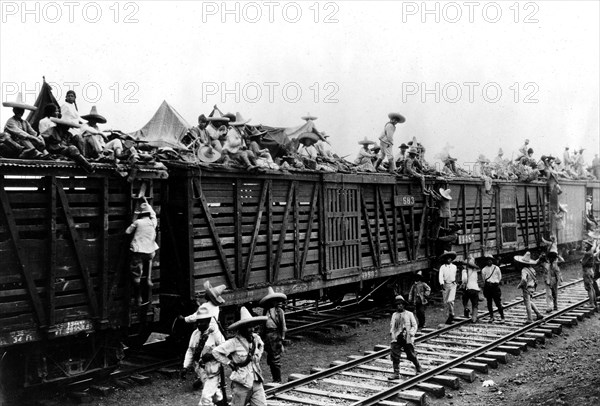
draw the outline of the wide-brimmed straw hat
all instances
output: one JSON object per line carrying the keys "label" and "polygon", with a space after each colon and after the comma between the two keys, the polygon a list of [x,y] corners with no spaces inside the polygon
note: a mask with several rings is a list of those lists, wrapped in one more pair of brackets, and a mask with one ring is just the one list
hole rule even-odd
{"label": "wide-brimmed straw hat", "polygon": [[213,304],[217,306],[221,304],[225,303],[225,301],[221,295],[225,291],[226,287],[225,285],[220,285],[213,288],[209,280],[204,282],[203,286],[205,290],[205,295]]}
{"label": "wide-brimmed straw hat", "polygon": [[567,206],[569,205],[560,203],[558,205],[559,211],[564,211],[562,212],[568,213],[568,211]]}
{"label": "wide-brimmed straw hat", "polygon": [[231,122],[230,123],[231,126],[239,126],[247,124],[247,123],[252,120],[250,119],[245,120],[239,112],[236,112],[235,119],[235,121]]}
{"label": "wide-brimmed straw hat", "polygon": [[22,94],[20,91],[17,95],[16,100],[13,102],[3,102],[2,105],[6,107],[19,108],[33,111],[37,110],[37,107],[24,103],[22,98]]}
{"label": "wide-brimmed straw hat", "polygon": [[490,160],[487,158],[482,154],[480,154],[477,159],[478,162],[489,163],[490,163]]}
{"label": "wide-brimmed straw hat", "polygon": [[396,295],[394,299],[394,302],[400,302],[406,304],[408,303],[404,298],[402,295]]}
{"label": "wide-brimmed straw hat", "polygon": [[230,330],[234,330],[238,329],[242,327],[250,327],[265,323],[267,319],[267,316],[251,316],[250,312],[248,311],[246,307],[241,307],[240,312],[240,320],[230,325],[229,328]]}
{"label": "wide-brimmed straw hat", "polygon": [[283,301],[287,300],[287,296],[283,293],[279,292],[275,292],[272,287],[268,287],[268,290],[267,295],[262,298],[259,303],[260,306],[263,307],[270,305],[270,303],[277,300],[279,301]]}
{"label": "wide-brimmed straw hat", "polygon": [[457,253],[453,251],[449,251],[445,250],[444,251],[440,256],[441,261],[442,260],[449,256],[452,257],[452,260],[456,259],[457,255]]}
{"label": "wide-brimmed straw hat", "polygon": [[208,163],[212,163],[217,161],[221,157],[221,153],[211,146],[205,145],[198,149],[197,154],[198,159],[203,162]]}
{"label": "wide-brimmed straw hat", "polygon": [[81,124],[74,121],[60,118],[51,117],[50,120],[54,123],[58,125],[61,125],[74,128],[81,128]]}
{"label": "wide-brimmed straw hat", "polygon": [[309,113],[308,112],[306,116],[302,116],[301,119],[307,121],[313,120],[313,121],[319,118],[314,116],[313,116]]}
{"label": "wide-brimmed straw hat", "polygon": [[267,132],[266,130],[258,130],[256,127],[251,130],[249,137],[249,138],[260,137],[268,133]]}
{"label": "wide-brimmed straw hat", "polygon": [[358,144],[362,145],[366,145],[375,144],[375,142],[370,140],[369,141],[366,137],[362,140],[358,141]]}
{"label": "wide-brimmed straw hat", "polygon": [[441,188],[439,189],[439,193],[444,199],[448,200],[452,200],[452,196],[450,195],[451,189],[447,189]]}
{"label": "wide-brimmed straw hat", "polygon": [[416,154],[414,155],[418,154],[418,151],[416,147],[410,147],[407,151],[408,154]]}
{"label": "wide-brimmed straw hat", "polygon": [[486,259],[491,259],[493,261],[495,260],[494,255],[489,252],[484,252],[484,253],[481,258],[485,259],[488,260]]}
{"label": "wide-brimmed straw hat", "polygon": [[469,256],[465,262],[465,266],[471,268],[480,270],[478,269],[480,269],[476,263],[475,260],[475,258],[471,256]]}
{"label": "wide-brimmed straw hat", "polygon": [[315,134],[311,132],[306,132],[301,134],[300,134],[297,139],[299,140],[297,141],[303,144],[308,140],[314,141],[312,142],[315,143],[321,139]]}
{"label": "wide-brimmed straw hat", "polygon": [[213,314],[207,303],[205,303],[198,307],[198,308],[196,312],[190,316],[188,320],[191,322],[194,322],[200,320],[207,319],[211,318]]}
{"label": "wide-brimmed straw hat", "polygon": [[96,106],[92,106],[90,113],[80,117],[86,120],[90,121],[90,120],[98,123],[105,124],[107,121],[105,117],[99,114],[98,114]]}
{"label": "wide-brimmed straw hat", "polygon": [[406,120],[404,116],[403,117],[400,113],[394,112],[392,112],[388,114],[388,118],[391,119],[396,118],[399,122],[400,123],[404,123]]}
{"label": "wide-brimmed straw hat", "polygon": [[152,211],[152,209],[149,203],[145,203],[145,202],[140,205],[139,209],[135,211],[135,214],[151,213]]}
{"label": "wide-brimmed straw hat", "polygon": [[523,256],[514,256],[514,260],[520,263],[528,265],[534,265],[538,263],[538,261],[531,258],[531,254],[528,250]]}

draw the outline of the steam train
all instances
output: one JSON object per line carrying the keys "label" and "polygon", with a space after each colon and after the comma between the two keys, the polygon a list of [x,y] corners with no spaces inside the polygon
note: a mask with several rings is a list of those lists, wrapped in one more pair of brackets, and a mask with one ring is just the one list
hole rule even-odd
{"label": "steam train", "polygon": [[[226,307],[221,311],[225,326],[233,321],[238,306],[260,300],[269,285],[293,298],[337,297],[344,293],[376,285],[389,278],[402,278],[414,271],[431,269],[439,248],[432,235],[436,220],[436,201],[422,193],[420,185],[405,177],[377,174],[322,173],[315,171],[249,173],[220,167],[202,166],[179,162],[165,162],[167,170],[149,167],[138,170],[134,177],[125,178],[107,164],[96,164],[96,173],[88,175],[71,163],[0,159],[0,378],[3,387],[66,381],[115,367],[119,361],[122,340],[142,343],[150,332],[172,333],[172,323],[177,315],[193,310],[195,295],[202,292],[204,280],[210,280],[213,286],[225,284]],[[491,190],[486,190],[482,180],[470,178],[427,179],[428,187],[451,189],[451,218],[446,221],[458,231],[451,247],[463,257],[488,251],[502,257],[541,246],[541,238],[555,229],[562,247],[579,243],[585,235],[585,196],[592,196],[594,208],[600,207],[600,181],[563,181],[561,195],[551,192],[545,182],[522,183],[495,180]],[[129,240],[125,232],[142,195],[152,204],[159,218],[157,241],[160,247],[152,265],[152,297],[148,306],[135,306],[132,299],[128,263]],[[553,217],[559,202],[569,204],[564,227],[558,231]]]}

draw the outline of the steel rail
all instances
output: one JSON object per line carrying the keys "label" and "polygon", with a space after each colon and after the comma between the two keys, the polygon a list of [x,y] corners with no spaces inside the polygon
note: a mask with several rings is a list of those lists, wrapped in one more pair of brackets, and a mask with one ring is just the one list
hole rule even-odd
{"label": "steel rail", "polygon": [[502,344],[507,342],[535,328],[544,323],[560,316],[587,303],[588,299],[575,303],[560,311],[516,330],[469,353],[454,359],[441,365],[410,378],[390,388],[376,394],[368,398],[351,404],[350,406],[372,406],[418,384],[450,369],[456,367],[473,358],[480,356]]}
{"label": "steel rail", "polygon": [[[386,348],[352,360],[340,365],[334,366],[298,379],[281,384],[265,391],[267,397],[275,397],[278,395],[317,380],[321,380],[336,374],[376,359],[381,358],[389,354],[390,349]],[[516,336],[535,328],[540,324],[567,312],[586,303],[586,299],[542,319],[527,325],[521,329],[517,330]],[[457,327],[471,323],[470,318],[447,326],[415,338],[415,343],[424,341],[438,336],[442,334],[453,330]],[[434,374],[429,373],[434,370],[429,370],[406,381],[394,387],[391,395],[386,395],[389,397],[405,388],[404,383],[410,382],[411,387],[420,382],[417,377],[426,376],[423,380],[428,379],[432,376],[439,374],[439,371]],[[492,348],[512,339],[514,334],[512,332],[509,338],[502,337],[501,339],[495,341],[490,344]],[[562,285],[558,289],[564,289],[579,283],[583,280],[578,279]],[[523,298],[512,302],[503,307],[506,309],[513,307],[523,303]],[[481,354],[460,356],[461,361],[457,364],[465,363],[464,358],[470,359]],[[536,298],[545,295],[543,291],[531,297]],[[481,317],[489,316],[489,312],[480,312]],[[485,349],[480,351],[482,354],[490,350]],[[363,405],[361,402],[354,405]],[[447,369],[454,367],[450,365]],[[493,344],[497,341],[501,343]],[[439,367],[434,369],[436,372]]]}
{"label": "steel rail", "polygon": [[371,314],[375,311],[381,311],[392,308],[383,308],[379,309],[370,309],[364,310],[350,314],[339,316],[334,315],[331,318],[313,322],[308,324],[304,324],[296,327],[288,328],[286,335],[292,335],[299,332],[313,329],[321,326],[326,325],[359,317],[369,314]]}

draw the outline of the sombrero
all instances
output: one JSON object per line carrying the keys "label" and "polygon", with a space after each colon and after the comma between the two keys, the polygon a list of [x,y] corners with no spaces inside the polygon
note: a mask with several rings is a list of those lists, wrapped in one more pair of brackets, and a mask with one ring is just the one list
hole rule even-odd
{"label": "sombrero", "polygon": [[240,312],[240,320],[230,325],[229,328],[230,330],[234,330],[238,329],[242,327],[250,327],[265,323],[267,319],[267,316],[251,316],[250,312],[245,307],[241,307]]}
{"label": "sombrero", "polygon": [[444,199],[448,200],[452,200],[452,196],[450,195],[451,189],[447,189],[441,188],[439,189],[439,193]]}
{"label": "sombrero", "polygon": [[445,259],[445,257],[449,256],[453,257],[452,258],[453,261],[457,256],[456,252],[452,251],[443,250],[445,251],[440,255],[440,259]]}
{"label": "sombrero", "polygon": [[300,118],[306,121],[315,120],[319,118],[317,117],[309,115],[311,114],[309,113],[308,112],[306,116],[303,116]]}
{"label": "sombrero", "polygon": [[558,204],[559,208],[559,211],[564,211],[562,212],[568,213],[567,206],[569,205],[560,203]]}
{"label": "sombrero", "polygon": [[188,318],[189,322],[194,322],[199,320],[211,318],[213,314],[212,313],[212,312],[207,305],[207,303],[205,303],[198,307],[197,311]]}
{"label": "sombrero", "polygon": [[99,114],[98,114],[96,106],[92,106],[90,113],[80,117],[82,118],[89,121],[91,120],[96,122],[99,123],[104,124],[107,122],[106,118]]}
{"label": "sombrero", "polygon": [[239,126],[247,124],[252,119],[244,120],[243,118],[239,112],[236,112],[235,119],[235,121],[231,122],[230,123],[231,126]]}
{"label": "sombrero", "polygon": [[403,123],[406,121],[405,117],[400,114],[395,112],[392,112],[388,114],[388,118],[391,119],[395,118],[400,122],[398,123]]}
{"label": "sombrero", "polygon": [[596,231],[589,231],[588,234],[589,237],[593,239],[600,239],[600,232]]}
{"label": "sombrero", "polygon": [[225,122],[229,122],[230,120],[230,118],[229,117],[225,117],[219,114],[219,115],[214,116],[210,117],[207,117],[206,120],[210,122],[220,121]]}
{"label": "sombrero", "polygon": [[81,124],[78,123],[74,121],[52,117],[49,119],[54,123],[58,125],[63,125],[69,127],[77,128],[81,128]]}
{"label": "sombrero", "polygon": [[135,214],[150,213],[153,211],[150,205],[150,204],[144,202],[140,205],[139,209],[135,211]]}
{"label": "sombrero", "polygon": [[262,307],[267,307],[267,305],[271,302],[275,300],[280,300],[284,301],[287,300],[287,296],[283,293],[279,292],[275,292],[272,287],[268,287],[268,291],[266,296],[265,296],[260,300],[259,305]]}
{"label": "sombrero", "polygon": [[414,155],[418,154],[418,152],[417,148],[413,147],[410,147],[407,152],[409,154],[416,154]]}
{"label": "sombrero", "polygon": [[297,139],[298,139],[298,142],[303,143],[303,145],[306,140],[312,140],[315,144],[320,138],[315,134],[310,132],[307,132],[300,134]]}
{"label": "sombrero", "polygon": [[483,259],[491,259],[492,261],[495,260],[494,255],[489,252],[485,252],[482,256]]}
{"label": "sombrero", "polygon": [[480,154],[477,159],[478,161],[479,162],[488,163],[491,161],[482,154]]}
{"label": "sombrero", "polygon": [[465,266],[476,269],[480,270],[476,263],[474,258],[471,256],[469,256],[465,262]]}
{"label": "sombrero", "polygon": [[394,301],[397,302],[406,303],[404,304],[408,303],[404,298],[402,295],[397,295],[396,297],[395,295]]}
{"label": "sombrero", "polygon": [[18,108],[25,109],[33,111],[37,110],[37,107],[24,103],[22,99],[22,94],[20,91],[17,95],[16,100],[13,102],[2,102],[3,106],[8,107]]}
{"label": "sombrero", "polygon": [[197,152],[197,156],[200,161],[207,163],[212,163],[217,161],[221,157],[221,153],[215,149],[211,146],[206,145],[201,147],[200,147]]}
{"label": "sombrero", "polygon": [[253,128],[249,136],[250,138],[263,136],[263,135],[267,134],[267,132],[266,130],[260,131],[262,130],[258,130],[255,126],[255,128]]}
{"label": "sombrero", "polygon": [[503,155],[503,149],[501,148],[499,148],[498,153],[498,155]]}
{"label": "sombrero", "polygon": [[528,251],[522,256],[514,256],[514,260],[521,263],[528,265],[534,265],[538,263],[538,261],[531,258],[531,255],[529,251]]}
{"label": "sombrero", "polygon": [[217,306],[226,302],[220,295],[225,291],[226,287],[225,285],[220,285],[214,288],[212,287],[211,283],[207,279],[204,283],[205,294],[206,298],[210,300],[213,304]]}
{"label": "sombrero", "polygon": [[375,144],[375,142],[368,140],[366,137],[362,140],[358,141],[358,144],[362,145],[366,145]]}

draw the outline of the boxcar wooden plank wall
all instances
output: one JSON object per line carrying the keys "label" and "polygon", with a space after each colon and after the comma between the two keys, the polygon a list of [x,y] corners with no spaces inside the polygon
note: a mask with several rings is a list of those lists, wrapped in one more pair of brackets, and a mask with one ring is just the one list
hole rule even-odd
{"label": "boxcar wooden plank wall", "polygon": [[[123,230],[131,223],[131,185],[123,179],[110,176],[98,176],[93,178],[66,176],[4,176],[0,176],[0,196],[2,203],[0,214],[0,261],[2,265],[0,276],[0,346],[36,340],[43,334],[51,338],[99,328],[112,327],[129,322],[123,310],[128,308],[128,298],[123,271],[127,266],[128,243]],[[156,273],[156,282],[158,286],[160,276]]]}
{"label": "boxcar wooden plank wall", "polygon": [[586,190],[584,182],[574,182],[567,184],[560,184],[563,192],[558,198],[558,202],[562,204],[567,204],[567,208],[568,212],[565,216],[564,227],[558,233],[558,239],[559,243],[567,243],[579,241],[583,239],[585,228],[585,223],[584,219],[585,213],[585,198]]}

